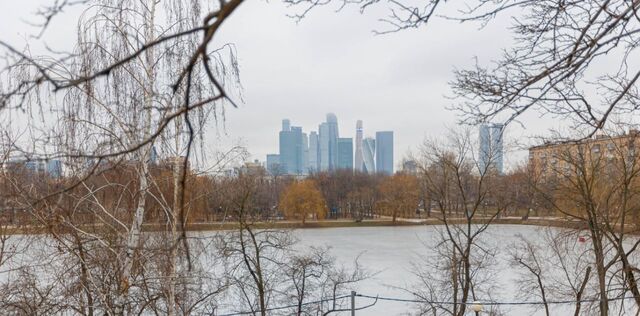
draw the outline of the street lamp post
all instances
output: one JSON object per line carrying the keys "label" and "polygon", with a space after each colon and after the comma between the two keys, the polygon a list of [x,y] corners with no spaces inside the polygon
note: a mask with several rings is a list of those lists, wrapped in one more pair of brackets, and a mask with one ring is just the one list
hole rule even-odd
{"label": "street lamp post", "polygon": [[480,313],[483,309],[483,305],[478,301],[474,301],[470,307],[472,311],[474,311],[476,316],[479,316]]}

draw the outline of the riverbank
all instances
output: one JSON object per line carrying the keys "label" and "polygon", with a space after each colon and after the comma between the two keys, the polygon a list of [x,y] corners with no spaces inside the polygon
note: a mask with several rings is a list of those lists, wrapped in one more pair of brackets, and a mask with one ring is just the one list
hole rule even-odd
{"label": "riverbank", "polygon": [[[270,221],[253,223],[253,227],[257,229],[319,229],[323,228],[368,227],[411,226],[443,225],[442,220],[435,218],[422,219],[398,218],[394,223],[390,217],[382,217],[382,218],[357,221],[346,219],[332,220],[310,221],[303,223],[299,221]],[[544,217],[523,219],[519,217],[505,217],[493,219],[492,225],[518,225],[541,226],[578,229],[585,229],[588,227],[583,223],[577,222],[555,217],[551,218]],[[238,228],[238,222],[223,222],[189,223],[185,226],[187,231],[217,231],[232,230]],[[1,234],[8,235],[31,234],[42,234],[47,232],[46,227],[26,226],[13,226],[9,225],[2,228]],[[143,231],[164,231],[169,228],[163,224],[143,224]],[[449,224],[462,224],[467,221],[464,219],[448,219]],[[473,221],[474,224],[479,224],[487,221],[487,219],[478,218]],[[81,229],[91,231],[96,226],[88,225]]]}
{"label": "riverbank", "polygon": [[[334,220],[308,221],[303,224],[299,221],[284,221],[262,222],[254,223],[254,227],[260,229],[307,229],[330,228],[359,227],[377,227],[400,226],[419,226],[442,225],[443,221],[435,218],[421,219],[412,219],[398,218],[394,223],[390,217],[386,218],[357,221],[351,220]],[[514,217],[492,219],[492,224],[515,225],[548,226],[552,227],[582,229],[588,228],[581,223],[567,220],[560,218],[533,218],[525,219]],[[231,230],[237,228],[238,223],[234,222],[224,222],[220,223],[191,223],[187,226],[187,230],[192,231],[204,231]],[[449,224],[461,224],[466,223],[466,219],[448,219]],[[472,222],[477,225],[486,221],[486,219],[477,219]],[[156,227],[150,230],[161,230],[164,228]],[[145,227],[148,229],[152,227]]]}

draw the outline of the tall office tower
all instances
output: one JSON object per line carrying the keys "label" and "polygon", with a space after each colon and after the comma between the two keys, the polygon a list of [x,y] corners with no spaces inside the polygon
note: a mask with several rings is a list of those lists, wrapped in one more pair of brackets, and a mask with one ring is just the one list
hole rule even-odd
{"label": "tall office tower", "polygon": [[291,129],[290,120],[288,119],[283,119],[282,122],[282,131],[290,131]]}
{"label": "tall office tower", "polygon": [[479,127],[479,165],[482,170],[480,171],[482,172],[489,167],[490,162],[492,153],[491,146],[491,137],[490,128],[489,124],[481,124]]}
{"label": "tall office tower", "polygon": [[309,140],[308,163],[308,169],[310,173],[318,172],[319,168],[318,163],[319,146],[318,139],[318,135],[315,131],[311,131],[309,135]]}
{"label": "tall office tower", "polygon": [[337,157],[338,159],[337,150],[338,150],[337,145],[337,141],[339,136],[337,119],[336,115],[332,113],[328,113],[326,116],[326,122],[328,126],[329,148],[328,146],[329,152],[328,151],[329,165],[329,170],[334,170],[337,166]]}
{"label": "tall office tower", "polygon": [[337,168],[335,169],[353,170],[353,138],[337,138]]}
{"label": "tall office tower", "polygon": [[480,124],[479,131],[479,164],[483,171],[487,168],[494,167],[498,173],[503,173],[503,134],[504,124],[485,124]]}
{"label": "tall office tower", "polygon": [[304,174],[304,170],[306,170],[306,165],[304,162],[304,140],[302,131],[302,127],[296,127],[292,126],[291,131],[295,136],[295,167],[290,172],[290,174],[295,174],[297,175]]}
{"label": "tall office tower", "polygon": [[300,167],[302,174],[308,174],[309,172],[308,166],[309,156],[309,150],[308,137],[306,133],[302,133],[302,159]]}
{"label": "tall office tower", "polygon": [[292,127],[284,122],[289,120],[283,120],[283,129],[288,128],[288,130],[284,130],[279,133],[280,166],[283,172],[287,174],[302,174],[302,170],[304,169],[303,162],[303,146],[302,127]]}
{"label": "tall office tower", "polygon": [[372,138],[368,137],[363,140],[363,170],[361,171],[371,174],[375,174],[376,171],[375,164],[376,141]]}
{"label": "tall office tower", "polygon": [[363,134],[363,124],[361,120],[358,120],[356,124],[356,129],[355,152],[355,170],[359,171],[363,171],[364,166],[363,163],[363,154],[362,150]]}
{"label": "tall office tower", "polygon": [[282,171],[280,165],[280,155],[276,154],[267,154],[266,161],[266,168],[268,172],[272,175],[279,175],[284,172]]}
{"label": "tall office tower", "polygon": [[319,171],[325,171],[329,170],[329,163],[330,159],[329,152],[330,143],[329,138],[329,127],[327,123],[321,123],[319,126],[319,151],[318,155],[319,159]]}
{"label": "tall office tower", "polygon": [[376,171],[379,173],[384,173],[389,175],[393,174],[394,169],[393,152],[394,151],[393,144],[393,131],[383,131],[381,132],[376,132]]}
{"label": "tall office tower", "polygon": [[503,138],[504,124],[493,124],[491,127],[491,142],[494,154],[493,161],[496,169],[501,175],[503,172]]}

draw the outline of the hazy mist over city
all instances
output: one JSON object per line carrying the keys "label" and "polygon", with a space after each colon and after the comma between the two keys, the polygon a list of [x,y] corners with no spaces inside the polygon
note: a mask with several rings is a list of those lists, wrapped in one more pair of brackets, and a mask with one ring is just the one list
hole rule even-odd
{"label": "hazy mist over city", "polygon": [[[337,114],[342,137],[355,137],[356,120],[364,120],[365,136],[375,136],[376,130],[394,130],[396,163],[410,151],[414,152],[426,137],[440,137],[461,122],[459,114],[448,109],[458,101],[453,99],[449,83],[453,78],[453,70],[472,67],[475,62],[490,65],[512,41],[509,31],[511,20],[507,15],[499,16],[485,26],[478,22],[460,23],[437,18],[429,26],[376,36],[375,32],[390,28],[379,19],[389,14],[385,8],[373,7],[362,15],[357,7],[348,6],[336,13],[340,5],[336,3],[319,8],[300,21],[290,17],[300,10],[280,2],[253,1],[242,4],[242,9],[228,19],[214,42],[218,44],[233,43],[237,55],[243,96],[237,99],[238,109],[227,107],[224,113],[226,119],[210,126],[206,143],[210,147],[229,147],[235,144],[246,146],[253,158],[262,161],[279,146],[277,136],[282,119],[288,118],[307,131],[315,129],[328,112]],[[33,14],[45,0],[0,3],[0,26],[5,32],[6,41],[20,48],[28,44],[33,53],[44,52],[43,46],[28,40],[40,29],[29,24],[40,22]],[[526,144],[540,142],[525,137],[548,135],[548,128],[562,128],[557,119],[547,116],[541,120],[533,112],[521,119],[525,124],[512,124],[505,134],[509,154],[505,157],[508,165],[519,162],[526,157]],[[72,7],[50,22],[57,27],[48,29],[42,37],[47,46],[55,50],[69,51],[74,42],[74,19],[82,11]],[[441,14],[456,14],[459,4],[450,3]]]}

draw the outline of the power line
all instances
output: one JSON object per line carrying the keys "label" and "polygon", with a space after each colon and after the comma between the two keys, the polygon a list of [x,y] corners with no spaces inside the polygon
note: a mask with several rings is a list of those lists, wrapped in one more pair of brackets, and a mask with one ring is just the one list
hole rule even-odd
{"label": "power line", "polygon": [[[325,302],[341,300],[350,297],[350,295],[341,295],[343,296],[338,296],[334,298],[327,298],[314,301],[306,302],[300,304],[302,306],[312,305]],[[219,314],[216,316],[233,316],[246,315],[258,313],[262,312],[262,310],[256,310],[254,311],[246,311],[236,312],[225,314]],[[291,308],[297,307],[300,305],[298,304],[293,304],[289,305],[264,309],[264,311],[274,311]]]}
{"label": "power line", "polygon": [[[545,305],[543,304],[552,305],[570,304],[581,303],[587,303],[600,302],[600,299],[585,299],[579,301],[573,300],[569,300],[539,301],[510,302],[490,301],[478,301],[478,304],[490,306],[502,306],[531,305]],[[391,301],[409,303],[419,303],[437,305],[458,305],[463,304],[470,305],[474,302],[461,303],[463,302],[441,301],[420,300],[412,299],[398,298],[379,296],[373,296],[362,294],[356,294],[357,297],[360,297],[385,301]],[[606,302],[619,301],[630,299],[635,299],[635,296],[623,296],[625,297],[608,298]]]}
{"label": "power line", "polygon": [[[600,299],[585,299],[581,300],[564,300],[532,301],[524,301],[520,302],[508,301],[478,301],[477,304],[488,306],[511,306],[534,305],[557,305],[583,303],[589,303],[600,302]],[[379,296],[373,296],[359,293],[354,296],[376,300],[371,304],[354,309],[361,310],[374,306],[377,301],[386,301],[408,303],[416,303],[434,305],[462,305],[460,304],[471,305],[476,302],[467,302],[467,303],[447,301],[439,301],[423,300],[391,297]],[[349,295],[344,295],[333,298],[327,298],[314,301],[304,302],[300,306],[312,305],[325,302],[336,301],[351,297]],[[219,314],[216,316],[235,316],[255,314],[263,311],[261,310],[255,310],[253,311],[243,311],[224,314]],[[264,311],[274,311],[298,307],[300,304],[292,304],[290,305],[268,308]],[[635,296],[624,296],[622,297],[608,298],[606,302],[621,301],[629,299],[635,299]],[[340,309],[339,311],[347,311],[351,309]]]}

